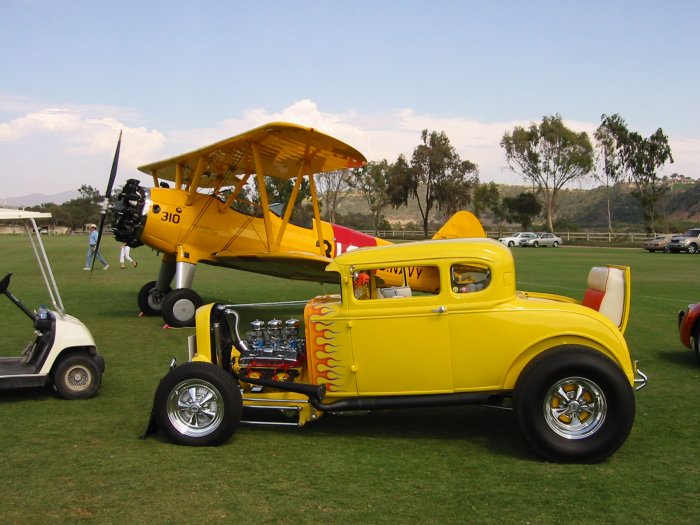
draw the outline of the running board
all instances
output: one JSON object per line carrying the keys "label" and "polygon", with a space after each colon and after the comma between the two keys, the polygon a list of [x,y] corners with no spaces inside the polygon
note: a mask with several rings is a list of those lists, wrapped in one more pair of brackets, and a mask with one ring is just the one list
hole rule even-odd
{"label": "running board", "polygon": [[[258,417],[243,419],[239,422],[242,424],[265,426],[287,426],[300,427],[299,418],[299,413],[303,408],[299,406],[289,406],[291,400],[287,399],[257,398],[244,399],[243,408],[244,415],[248,412],[251,417],[253,412]],[[293,403],[304,404],[308,404],[307,400],[294,400]]]}

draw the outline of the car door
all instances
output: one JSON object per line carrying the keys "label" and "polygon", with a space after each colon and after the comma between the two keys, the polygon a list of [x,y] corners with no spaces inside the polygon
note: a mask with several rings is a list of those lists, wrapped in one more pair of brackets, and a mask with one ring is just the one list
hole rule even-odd
{"label": "car door", "polygon": [[[349,298],[350,326],[355,374],[358,394],[362,396],[381,395],[408,395],[434,393],[448,393],[453,391],[447,310],[440,289],[430,292],[404,291],[407,286],[393,287],[402,289],[401,294],[381,294],[381,283],[377,284],[372,280],[367,286],[370,291],[351,294]],[[416,273],[416,267],[404,267],[390,270],[395,274]],[[429,267],[430,271],[438,271],[436,267]]]}

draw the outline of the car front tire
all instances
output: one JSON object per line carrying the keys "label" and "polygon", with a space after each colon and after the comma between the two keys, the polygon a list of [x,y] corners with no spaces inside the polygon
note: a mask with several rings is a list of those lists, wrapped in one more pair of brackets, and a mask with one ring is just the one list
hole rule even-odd
{"label": "car front tire", "polygon": [[156,392],[154,404],[154,414],[159,427],[165,436],[172,442],[180,445],[199,446],[215,446],[224,443],[234,433],[241,418],[242,406],[241,394],[236,381],[228,372],[209,363],[190,363],[173,368],[161,381]]}
{"label": "car front tire", "polygon": [[514,395],[514,406],[521,431],[526,439],[538,454],[549,461],[563,462],[596,463],[605,460],[623,444],[632,428],[635,411],[634,390],[617,364],[599,352],[584,346],[566,345],[549,351],[537,357],[526,367],[517,383]]}

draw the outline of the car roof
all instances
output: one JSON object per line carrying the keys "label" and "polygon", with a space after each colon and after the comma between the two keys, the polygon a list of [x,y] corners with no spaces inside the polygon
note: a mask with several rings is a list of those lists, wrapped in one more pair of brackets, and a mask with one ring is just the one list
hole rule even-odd
{"label": "car roof", "polygon": [[460,239],[428,240],[388,245],[379,247],[361,248],[345,253],[337,257],[328,265],[327,270],[337,271],[339,266],[361,265],[382,263],[393,264],[403,264],[418,260],[436,260],[446,258],[465,258],[474,257],[484,260],[493,260],[512,259],[512,252],[502,244],[492,239],[484,238],[476,238],[468,239],[462,238]]}

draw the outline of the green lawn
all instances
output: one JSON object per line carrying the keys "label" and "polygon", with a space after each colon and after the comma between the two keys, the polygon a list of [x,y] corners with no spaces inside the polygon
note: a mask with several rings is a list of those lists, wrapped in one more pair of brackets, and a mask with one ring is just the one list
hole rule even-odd
{"label": "green lawn", "polygon": [[[186,361],[186,337],[192,329],[163,330],[159,318],[139,318],[135,295],[145,282],[155,279],[160,259],[147,247],[131,251],[140,267],[118,269],[118,243],[106,238],[102,252],[112,266],[106,271],[82,272],[87,239],[49,237],[46,242],[67,310],[89,326],[108,365],[99,395],[87,401],[63,401],[47,390],[1,393],[0,457],[5,480],[0,489],[0,523],[165,523],[314,524],[577,523],[698,523],[700,420],[695,402],[700,384],[700,366],[677,339],[676,312],[700,297],[700,256],[651,254],[635,249],[586,248],[516,249],[518,288],[582,297],[589,267],[608,262],[632,266],[633,308],[626,336],[641,369],[651,377],[649,386],[637,394],[637,418],[629,439],[609,461],[596,465],[559,465],[541,462],[524,442],[511,412],[478,407],[385,411],[363,416],[327,416],[300,429],[241,427],[230,442],[218,448],[189,448],[172,445],[157,436],[139,441],[148,417],[154,391],[171,358]],[[195,286],[206,299],[242,302],[302,299],[335,289],[204,266],[199,267]],[[32,308],[46,300],[25,250],[26,239],[0,236],[0,277],[14,271],[11,290]],[[31,325],[5,298],[0,298],[0,315],[7,335],[3,355],[16,355],[31,336]],[[425,366],[432,366],[427,352]]]}

